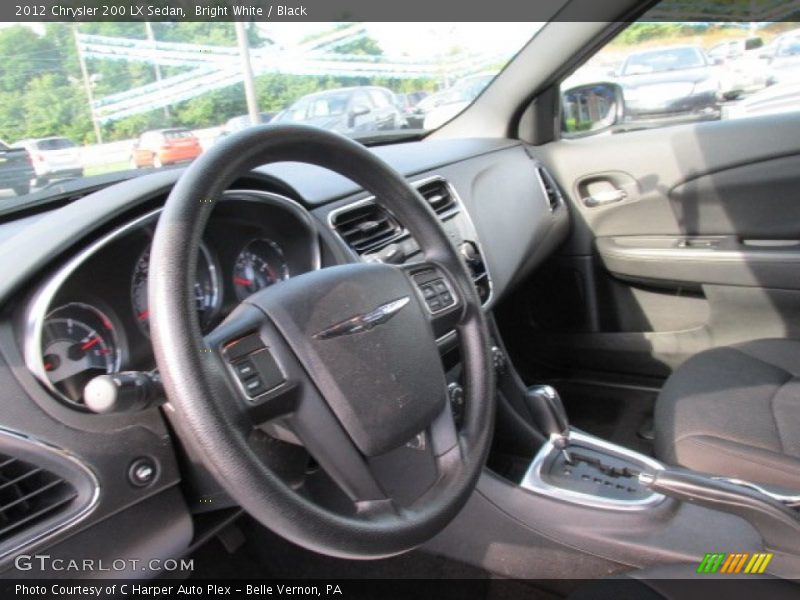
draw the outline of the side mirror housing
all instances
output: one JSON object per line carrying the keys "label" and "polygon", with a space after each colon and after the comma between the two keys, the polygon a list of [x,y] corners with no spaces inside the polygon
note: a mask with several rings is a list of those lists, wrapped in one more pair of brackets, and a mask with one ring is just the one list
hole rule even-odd
{"label": "side mirror housing", "polygon": [[571,88],[562,93],[562,133],[567,137],[579,137],[583,135],[594,134],[610,130],[622,121],[624,114],[624,99],[621,86],[615,83],[607,82],[600,82],[592,84],[586,84]]}

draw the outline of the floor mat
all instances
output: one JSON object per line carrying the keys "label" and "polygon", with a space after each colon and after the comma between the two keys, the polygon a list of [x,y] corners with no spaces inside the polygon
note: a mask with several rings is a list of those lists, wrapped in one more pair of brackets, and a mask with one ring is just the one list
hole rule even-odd
{"label": "floor mat", "polygon": [[[194,565],[193,579],[316,580],[338,581],[352,579],[390,579],[394,580],[431,579],[470,580],[468,586],[452,585],[453,598],[460,600],[509,600],[513,599],[538,600],[558,600],[561,596],[526,582],[495,578],[490,573],[463,563],[421,551],[414,551],[392,558],[367,561],[337,559],[310,552],[277,536],[246,515],[236,525],[245,533],[246,542],[233,553],[228,552],[217,539],[213,539],[193,553]],[[437,588],[437,598],[449,600],[451,596]],[[396,594],[391,597],[404,598],[403,586],[398,585]],[[347,598],[355,597],[348,593]]]}
{"label": "floor mat", "polygon": [[639,432],[652,422],[653,409],[658,392],[651,389],[565,380],[550,382],[559,392],[566,409],[571,425],[606,440],[647,455],[653,456],[653,442],[640,436]]}

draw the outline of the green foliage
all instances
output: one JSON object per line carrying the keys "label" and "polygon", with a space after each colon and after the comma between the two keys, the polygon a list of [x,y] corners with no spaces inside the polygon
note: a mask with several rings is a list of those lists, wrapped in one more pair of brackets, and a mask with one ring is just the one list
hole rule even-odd
{"label": "green foliage", "polygon": [[[74,23],[48,23],[41,36],[28,27],[14,26],[0,30],[0,56],[4,62],[0,74],[0,138],[10,142],[25,138],[63,135],[78,143],[90,143],[95,140],[74,37]],[[175,126],[198,128],[218,125],[230,118],[247,113],[242,84],[238,84],[162,109],[121,119],[101,126],[104,140],[111,141],[136,137],[144,130]],[[281,74],[270,74],[256,78],[255,85],[260,111],[280,111],[303,95],[330,88],[363,85],[381,85],[399,92],[436,89],[432,80],[376,80],[364,77],[318,77]],[[94,96],[99,98],[150,83],[157,79],[153,65],[93,59],[87,59],[88,70],[92,75]],[[157,22],[152,24],[155,39],[161,41],[233,46],[237,43],[233,23],[195,22],[167,23]],[[143,22],[88,22],[79,24],[81,33],[144,39],[148,36]],[[375,39],[364,37],[336,48],[338,53],[376,56],[383,53]],[[272,44],[249,22],[247,32],[250,45],[256,47]],[[180,67],[161,67],[162,77],[169,77],[186,71]]]}
{"label": "green foliage", "polygon": [[681,23],[655,22],[638,22],[632,24],[621,33],[614,41],[615,44],[629,45],[657,39],[674,37],[691,33],[692,29],[685,24]]}

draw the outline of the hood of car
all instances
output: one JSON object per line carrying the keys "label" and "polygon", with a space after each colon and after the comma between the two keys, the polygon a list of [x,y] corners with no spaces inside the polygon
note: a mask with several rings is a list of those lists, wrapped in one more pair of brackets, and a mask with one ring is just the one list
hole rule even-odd
{"label": "hood of car", "polygon": [[618,82],[622,87],[634,89],[647,86],[674,83],[685,83],[694,84],[707,79],[713,74],[711,68],[707,66],[701,67],[660,72],[620,76]]}

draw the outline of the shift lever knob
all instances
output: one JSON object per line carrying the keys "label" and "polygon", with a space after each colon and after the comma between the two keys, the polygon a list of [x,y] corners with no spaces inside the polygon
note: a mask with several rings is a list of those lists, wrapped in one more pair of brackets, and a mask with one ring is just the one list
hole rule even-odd
{"label": "shift lever knob", "polygon": [[551,385],[538,385],[527,389],[526,400],[541,431],[549,437],[554,434],[561,436],[567,436],[569,428],[568,420],[564,406],[558,393]]}
{"label": "shift lever knob", "polygon": [[572,459],[567,449],[569,441],[569,424],[564,406],[558,393],[551,385],[537,385],[528,389],[526,393],[526,401],[540,430],[547,435],[554,447],[561,451],[568,464],[572,464]]}

